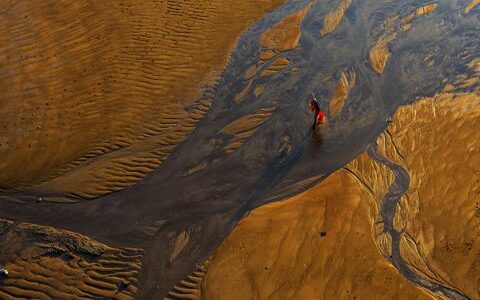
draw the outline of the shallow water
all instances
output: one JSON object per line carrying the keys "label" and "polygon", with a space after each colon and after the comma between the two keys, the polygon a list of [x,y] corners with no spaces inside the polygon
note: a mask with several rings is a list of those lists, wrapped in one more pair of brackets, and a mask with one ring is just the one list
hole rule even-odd
{"label": "shallow water", "polygon": [[[69,229],[115,245],[145,247],[146,251],[140,283],[139,297],[146,299],[165,294],[175,283],[211,254],[245,213],[266,202],[280,200],[303,191],[344,165],[363,151],[386,127],[386,121],[400,105],[414,102],[420,97],[434,94],[459,74],[466,72],[466,65],[472,57],[479,56],[478,33],[480,26],[478,13],[463,14],[464,1],[439,1],[436,11],[428,15],[415,18],[409,31],[400,32],[397,25],[398,36],[389,46],[391,55],[383,74],[379,75],[372,68],[368,59],[370,49],[383,33],[381,26],[388,17],[399,15],[401,19],[411,11],[430,2],[424,1],[400,1],[354,0],[339,26],[329,35],[322,37],[320,33],[326,13],[340,4],[340,0],[316,2],[303,21],[300,46],[281,55],[289,58],[290,63],[286,69],[275,75],[267,77],[256,76],[253,84],[265,86],[265,92],[258,98],[250,91],[239,105],[233,99],[246,85],[243,75],[250,66],[258,61],[260,51],[258,41],[261,33],[287,15],[306,5],[309,1],[291,1],[269,14],[243,35],[217,87],[210,111],[185,142],[181,144],[162,166],[134,187],[88,202],[69,204],[35,203],[30,200],[36,195],[16,195],[2,199],[2,217],[19,219]],[[313,91],[325,107],[335,90],[341,70],[355,70],[357,82],[351,91],[341,114],[321,129],[321,139],[310,131],[312,118],[307,106],[307,98]],[[220,147],[227,137],[221,131],[226,125],[243,116],[252,114],[259,109],[273,106],[277,107],[267,121],[263,123],[240,149],[227,156]],[[175,261],[169,262],[168,258],[173,246],[173,238],[186,229],[190,234],[189,243]],[[143,235],[136,230],[159,220],[167,220],[154,237]],[[317,178],[308,184],[290,189],[278,188],[303,181],[309,178]],[[187,171],[203,163],[206,167],[193,174],[185,176]],[[281,138],[287,136],[291,150],[284,152],[285,140]],[[11,199],[25,199],[24,203],[12,202]]]}

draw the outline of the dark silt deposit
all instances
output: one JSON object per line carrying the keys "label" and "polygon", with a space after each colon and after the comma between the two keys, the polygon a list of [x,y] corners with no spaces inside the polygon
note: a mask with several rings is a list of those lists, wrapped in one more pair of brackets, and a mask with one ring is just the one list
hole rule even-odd
{"label": "dark silt deposit", "polygon": [[[438,1],[435,12],[413,18],[410,30],[402,31],[401,20],[417,8],[432,2],[424,1],[353,0],[337,28],[330,34],[321,37],[324,16],[341,2],[337,0],[316,2],[303,20],[299,46],[276,57],[289,58],[288,67],[270,77],[254,76],[252,86],[262,85],[265,91],[257,97],[251,90],[238,104],[234,99],[249,83],[243,75],[250,66],[258,62],[260,53],[259,38],[263,32],[288,15],[307,5],[309,1],[290,1],[270,13],[242,36],[220,81],[214,89],[215,95],[209,112],[197,125],[195,130],[175,150],[161,166],[133,187],[88,201],[65,204],[48,202],[49,197],[70,197],[66,195],[37,194],[33,191],[5,195],[0,198],[0,216],[74,231],[109,245],[144,248],[137,298],[152,299],[165,296],[172,286],[191,272],[213,252],[246,213],[267,202],[278,201],[302,192],[342,167],[366,149],[387,126],[387,121],[400,105],[412,103],[424,96],[433,95],[459,74],[464,73],[470,58],[479,54],[478,41],[480,22],[478,13],[464,14],[465,1]],[[392,169],[396,175],[395,185],[383,201],[382,212],[386,229],[392,235],[393,257],[389,260],[403,276],[420,286],[433,291],[441,291],[447,298],[466,299],[461,293],[420,278],[405,264],[399,254],[398,235],[392,225],[394,204],[408,185],[408,175],[399,167],[383,159],[370,149],[371,157]],[[316,133],[311,132],[312,116],[308,109],[308,97],[314,91],[325,110],[335,90],[342,72],[353,69],[357,77],[342,110],[335,118],[327,111],[328,123]],[[221,130],[231,123],[265,108],[272,108],[272,113],[235,152],[226,155],[223,149],[230,138]],[[370,50],[383,35],[394,34],[396,38],[388,43],[389,58],[382,75],[372,68],[369,58]],[[189,238],[183,249],[173,260],[171,254],[175,247],[175,238],[186,231]],[[158,226],[153,236],[141,230],[147,226]],[[390,18],[396,17],[391,27],[382,25]],[[294,185],[310,178],[316,178],[303,186]],[[201,165],[195,172],[188,172]],[[36,201],[40,195],[44,201]],[[267,61],[264,68],[273,62]]]}

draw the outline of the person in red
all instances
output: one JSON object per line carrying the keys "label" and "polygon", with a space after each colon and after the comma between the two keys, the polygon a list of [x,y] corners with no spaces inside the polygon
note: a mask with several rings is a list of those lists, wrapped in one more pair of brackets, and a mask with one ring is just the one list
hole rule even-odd
{"label": "person in red", "polygon": [[310,106],[311,110],[315,113],[314,118],[314,123],[312,127],[313,130],[315,130],[318,124],[324,124],[325,120],[325,113],[321,108],[315,96],[312,94],[313,97],[311,101],[310,102]]}

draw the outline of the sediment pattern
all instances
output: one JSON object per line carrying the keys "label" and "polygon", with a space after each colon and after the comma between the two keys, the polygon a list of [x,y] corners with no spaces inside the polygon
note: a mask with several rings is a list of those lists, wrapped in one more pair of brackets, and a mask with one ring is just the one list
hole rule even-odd
{"label": "sediment pattern", "polygon": [[339,6],[334,10],[329,12],[324,18],[323,24],[323,28],[320,32],[321,35],[324,36],[329,34],[335,30],[342,20],[344,15],[350,6],[352,2],[352,0],[343,0]]}
{"label": "sediment pattern", "polygon": [[265,77],[273,75],[278,73],[285,69],[288,64],[289,64],[289,60],[286,58],[279,58],[275,60],[261,73],[261,77]]}
{"label": "sediment pattern", "polygon": [[120,249],[107,246],[75,233],[57,230],[49,227],[35,225],[27,223],[16,223],[5,220],[0,220],[0,249],[1,257],[0,262],[9,272],[8,278],[3,279],[0,288],[0,298],[5,299],[93,299],[97,298],[120,299],[133,299],[137,289],[137,276],[141,266],[142,250],[130,248]]}
{"label": "sediment pattern", "polygon": [[293,49],[298,46],[299,41],[301,34],[301,25],[303,20],[315,1],[313,1],[298,11],[284,18],[279,22],[263,33],[260,39],[260,46],[264,48],[266,51],[270,50],[277,54],[284,51]]}
{"label": "sediment pattern", "polygon": [[259,43],[261,50],[259,56],[259,60],[256,64],[249,67],[244,74],[244,78],[248,81],[244,87],[235,97],[235,102],[240,103],[251,90],[257,98],[263,93],[264,89],[262,86],[257,86],[256,82],[261,78],[272,76],[281,72],[287,68],[289,64],[289,59],[285,54],[293,50],[298,47],[301,35],[301,26],[304,19],[316,1],[311,1],[302,8],[284,18],[263,32],[260,37]]}
{"label": "sediment pattern", "polygon": [[435,3],[427,5],[421,7],[416,10],[416,15],[419,16],[428,14],[436,10],[437,6],[437,4]]}
{"label": "sediment pattern", "polygon": [[207,271],[209,263],[209,260],[208,260],[202,264],[197,266],[196,270],[194,271],[183,280],[173,287],[173,288],[163,300],[178,300],[182,299],[199,300],[206,299],[202,295],[202,285],[204,282],[205,275]]}
{"label": "sediment pattern", "polygon": [[[374,195],[381,213],[377,219],[374,233],[380,252],[389,260],[410,280],[423,287],[436,297],[444,299],[476,299],[479,295],[475,283],[480,279],[475,275],[476,261],[472,256],[477,251],[473,236],[477,233],[478,221],[475,216],[478,207],[475,194],[478,184],[475,166],[478,160],[474,153],[478,139],[473,132],[469,132],[480,113],[480,96],[478,82],[480,75],[478,59],[474,59],[468,64],[470,76],[460,75],[435,96],[422,99],[418,103],[402,107],[398,110],[386,131],[376,141],[380,154],[374,155],[387,157],[381,159],[405,173],[409,181],[404,195],[398,192],[392,183],[389,192],[393,198],[377,202],[383,199],[383,195]],[[378,162],[369,160],[365,153],[347,166],[372,193],[377,189],[385,190],[386,182],[379,179],[391,177],[391,172]],[[394,215],[389,224],[384,224],[383,220],[388,220],[391,208]],[[372,174],[376,174],[377,180],[371,180]],[[467,147],[457,147],[461,143]],[[453,173],[457,180],[452,180]]]}
{"label": "sediment pattern", "polygon": [[388,43],[395,39],[396,35],[389,35],[384,37],[380,40],[371,48],[369,56],[370,56],[370,61],[373,69],[379,74],[383,73],[384,70],[390,55],[388,48]]}
{"label": "sediment pattern", "polygon": [[369,57],[372,68],[379,74],[383,73],[390,56],[389,45],[396,40],[401,32],[407,31],[411,28],[412,24],[416,17],[427,15],[435,11],[438,5],[434,3],[432,4],[420,7],[413,11],[407,14],[402,18],[398,15],[391,16],[386,19],[382,26],[383,30],[381,35],[377,41],[370,50]]}
{"label": "sediment pattern", "polygon": [[[0,20],[2,48],[0,56],[4,73],[2,83],[2,103],[0,107],[0,147],[1,163],[0,187],[5,190],[19,190],[47,182],[36,189],[50,193],[70,193],[87,199],[129,187],[163,162],[168,155],[192,130],[195,124],[190,119],[200,117],[199,112],[188,113],[185,109],[196,101],[209,101],[209,91],[204,92],[201,86],[212,85],[223,69],[240,33],[269,10],[281,4],[283,0],[244,1],[240,4],[234,1],[166,1],[149,3],[133,0],[119,0],[107,3],[86,0],[76,1],[7,1]],[[20,172],[18,166],[25,157],[34,157]],[[51,178],[59,178],[51,184]]]}
{"label": "sediment pattern", "polygon": [[[480,96],[478,89],[471,93],[456,92],[439,94],[432,98],[425,99],[414,105],[401,108],[394,117],[394,121],[386,133],[378,141],[381,150],[385,156],[406,169],[411,177],[410,187],[397,208],[397,227],[404,232],[400,247],[403,258],[422,276],[443,284],[457,288],[470,298],[474,299],[480,296],[476,283],[479,279],[476,261],[474,257],[479,247],[475,241],[479,221],[476,215],[478,183],[475,166],[479,164],[478,157],[474,153],[478,147],[476,133],[468,132],[480,115]],[[458,147],[461,143],[466,146]]]}
{"label": "sediment pattern", "polygon": [[[400,235],[400,252],[392,252],[393,238],[384,226],[383,211],[389,204],[382,202],[387,192],[395,194],[393,172],[388,166],[371,158],[368,153],[363,153],[347,165],[342,171],[338,171],[320,184],[307,192],[281,203],[265,205],[246,217],[215,253],[207,273],[202,293],[206,299],[233,299],[250,297],[288,299],[295,298],[322,299],[334,297],[358,296],[360,292],[353,286],[337,290],[349,277],[339,261],[344,260],[349,267],[362,268],[358,261],[348,264],[348,253],[342,254],[342,259],[329,257],[327,246],[316,241],[323,237],[327,243],[329,234],[342,241],[350,240],[345,228],[355,228],[356,234],[361,234],[362,226],[355,221],[355,216],[370,219],[366,231],[371,246],[375,245],[386,260],[381,260],[390,270],[389,260],[397,266],[392,255],[398,255],[407,268],[400,272],[415,272],[408,279],[426,289],[424,293],[413,289],[389,290],[390,296],[372,288],[368,297],[382,298],[402,297],[429,298],[428,294],[436,298],[453,299],[475,298],[479,296],[476,286],[478,280],[475,255],[479,246],[475,241],[478,225],[478,203],[475,198],[478,187],[477,171],[474,166],[480,163],[474,154],[479,140],[469,129],[480,116],[480,91],[477,85],[472,92],[452,92],[442,93],[409,106],[401,107],[394,117],[391,124],[376,142],[381,154],[408,170],[411,181],[404,196],[397,194],[400,199],[392,224]],[[374,271],[370,276],[388,276],[378,264],[365,258]],[[355,194],[360,200],[356,207],[343,208],[343,204]],[[476,76],[480,75],[477,59],[468,64]],[[355,253],[354,245],[335,245],[335,253],[346,247]],[[462,87],[471,79],[460,76],[455,83]],[[355,212],[354,217],[335,214],[341,212]],[[348,226],[340,226],[337,220],[348,220]],[[285,272],[289,273],[288,282],[282,282]],[[333,274],[342,274],[342,279],[332,278]],[[329,274],[319,275],[320,270],[328,270]],[[330,223],[329,218],[336,219],[337,225]],[[362,283],[362,289],[369,285],[369,281]],[[366,249],[364,244],[361,253],[369,253]],[[346,231],[336,231],[336,225]],[[452,181],[451,173],[459,178]],[[466,147],[456,147],[462,143]],[[364,274],[358,269],[356,274]],[[414,294],[404,295],[407,291]]]}
{"label": "sediment pattern", "polygon": [[467,6],[464,11],[468,14],[473,9],[479,4],[480,4],[480,0],[472,0]]}
{"label": "sediment pattern", "polygon": [[336,88],[333,96],[329,103],[329,110],[330,114],[334,117],[338,115],[342,110],[345,104],[345,102],[352,88],[354,87],[356,78],[356,74],[354,70],[348,70],[347,72],[341,71],[339,82]]}
{"label": "sediment pattern", "polygon": [[[109,85],[75,77],[79,86],[94,89],[107,108],[93,114],[97,103],[61,101],[67,111],[78,106],[90,124],[102,124],[100,134],[95,126],[82,127],[83,117],[64,113],[70,119],[64,119],[56,107],[49,120],[61,120],[43,131],[56,137],[29,150],[27,144],[1,162],[2,176],[17,184],[0,183],[2,191],[34,187],[25,192],[0,195],[1,217],[69,229],[116,247],[140,247],[144,249],[136,299],[161,299],[213,252],[244,216],[260,205],[289,198],[314,186],[331,174],[343,178],[327,199],[310,207],[315,216],[300,207],[268,213],[269,221],[255,221],[264,225],[264,235],[251,234],[255,257],[259,257],[275,220],[273,249],[286,257],[285,262],[273,255],[248,267],[262,284],[251,286],[250,273],[241,271],[246,294],[265,288],[267,298],[277,290],[308,299],[350,297],[372,298],[370,293],[391,298],[419,298],[426,293],[410,284],[421,277],[431,295],[441,296],[439,285],[457,291],[448,295],[476,296],[470,277],[476,279],[475,259],[469,251],[477,246],[468,232],[465,240],[455,237],[461,227],[474,232],[477,224],[471,216],[471,188],[436,181],[429,168],[439,173],[464,171],[451,168],[447,160],[457,151],[448,150],[448,155],[435,152],[448,142],[435,136],[444,134],[429,128],[420,139],[400,130],[384,140],[405,161],[372,160],[370,155],[361,154],[387,126],[398,107],[435,94],[451,95],[451,102],[475,91],[478,80],[478,38],[479,24],[478,5],[466,10],[471,1],[439,0],[435,10],[427,7],[433,1],[352,1],[335,30],[321,37],[319,32],[328,13],[336,10],[341,0],[314,3],[307,0],[291,1],[252,26],[243,36],[220,80],[209,89],[200,87],[213,81],[224,66],[208,59],[228,61],[228,41],[236,40],[238,19],[226,18],[225,3],[236,12],[249,5],[255,16],[261,15],[258,1],[237,2],[225,1],[186,2],[118,0],[119,5],[91,2],[59,2],[65,10],[76,4],[75,15],[51,25],[66,32],[83,22],[106,22],[105,35],[91,37],[93,59],[87,62],[79,55],[58,56],[61,64],[73,69],[75,75],[87,66],[95,78],[106,78]],[[335,97],[337,87],[340,91],[336,118],[326,109],[329,121],[312,133],[307,99],[313,91],[323,103]],[[384,203],[393,204],[408,188],[405,178],[410,176],[413,187],[422,201],[402,202],[393,221],[385,217]],[[473,152],[463,153],[463,158],[473,154],[476,146],[465,137],[477,125],[456,115],[456,122],[467,126],[455,128],[463,140],[454,140]],[[29,89],[30,79],[24,77],[16,83],[5,81],[8,99],[23,89],[37,96],[48,83]],[[430,198],[440,186],[449,189],[438,193],[440,197],[460,191],[460,208],[452,197],[441,209]],[[18,14],[10,18],[5,8],[2,25],[10,22],[23,29],[29,23],[30,15]],[[319,238],[310,229],[315,227],[319,216],[327,216],[329,227],[318,232]],[[62,138],[72,132],[70,125],[94,137]],[[47,9],[37,10],[55,22],[55,2]],[[237,255],[238,266],[248,265],[241,251],[234,250],[224,256]],[[282,45],[261,45],[262,36],[267,33]],[[436,217],[440,215],[458,225],[447,230]],[[274,287],[260,263],[268,261],[267,269],[274,270]],[[14,13],[35,2],[12,2]],[[69,45],[67,33],[58,33],[59,41],[48,43]],[[0,103],[0,110],[15,111],[11,100]],[[15,66],[9,66],[1,75],[15,79]],[[66,204],[50,202],[83,198],[97,199]],[[19,44],[14,31],[2,45]],[[379,157],[392,158],[378,141]],[[378,43],[381,47],[370,62],[369,51]],[[400,254],[408,265],[409,273],[397,263]],[[276,107],[259,119],[254,117],[260,110]],[[281,21],[309,7],[302,17]],[[455,102],[476,111],[472,101]],[[423,133],[419,123],[405,131]],[[415,143],[411,145],[398,139],[403,133]],[[163,77],[163,85],[156,82],[162,71],[174,77]],[[62,94],[53,79],[51,86],[55,95]],[[36,169],[43,177],[26,180]],[[459,268],[448,267],[450,254]],[[16,123],[16,127],[29,126],[29,119]],[[30,74],[34,64],[28,64],[22,74]],[[429,145],[428,155],[421,154],[423,145]],[[460,261],[460,252],[473,264]],[[95,27],[78,35],[88,37]],[[400,251],[398,243],[400,232],[404,237]],[[54,166],[39,168],[43,160]],[[251,251],[241,242],[236,248]],[[426,170],[413,171],[415,163]],[[1,134],[2,144],[11,133]],[[441,106],[455,115],[455,108]],[[297,286],[316,278],[302,289]],[[476,160],[457,160],[466,165]],[[340,79],[342,70],[349,84]],[[285,278],[292,273],[292,286]],[[362,249],[368,249],[364,264]],[[243,29],[254,21],[248,18]],[[461,109],[469,120],[469,110]],[[435,227],[428,226],[431,216]],[[399,234],[391,235],[393,226]],[[324,273],[335,268],[341,271]]]}
{"label": "sediment pattern", "polygon": [[300,39],[302,33],[301,28],[303,20],[316,2],[312,1],[302,8],[284,18],[263,32],[260,37],[259,44],[261,51],[259,55],[259,61],[247,69],[243,77],[247,82],[242,90],[236,95],[234,99],[237,104],[241,102],[249,92],[253,90],[255,97],[259,97],[263,92],[263,87],[255,85],[259,78],[263,78],[275,75],[281,72],[287,68],[289,64],[289,60],[286,54],[298,47]]}
{"label": "sediment pattern", "polygon": [[269,204],[257,209],[241,221],[239,225],[214,254],[210,262],[202,287],[202,299],[354,299],[391,299],[395,298],[416,299],[429,299],[428,295],[413,286],[400,276],[383,258],[377,250],[371,235],[373,214],[370,208],[373,202],[373,197],[351,173],[341,169],[310,190],[281,203]]}
{"label": "sediment pattern", "polygon": [[222,132],[228,135],[232,136],[227,145],[222,149],[228,154],[233,152],[239,149],[243,144],[243,143],[249,139],[258,127],[268,120],[268,119],[275,109],[274,107],[272,108],[267,108],[261,109],[254,114],[243,117],[231,123],[221,130]]}
{"label": "sediment pattern", "polygon": [[[127,188],[141,180],[150,172],[156,169],[168,156],[174,150],[175,146],[184,140],[188,134],[194,129],[197,122],[207,113],[211,103],[210,98],[196,103],[182,111],[181,115],[175,116],[166,114],[162,119],[169,124],[164,127],[150,128],[149,134],[145,134],[140,144],[134,144],[123,147],[111,153],[107,153],[94,160],[87,160],[85,165],[78,169],[71,165],[72,170],[61,176],[53,179],[46,183],[38,185],[36,189],[65,193],[69,193],[82,198],[92,198]],[[167,130],[161,129],[168,126]]]}

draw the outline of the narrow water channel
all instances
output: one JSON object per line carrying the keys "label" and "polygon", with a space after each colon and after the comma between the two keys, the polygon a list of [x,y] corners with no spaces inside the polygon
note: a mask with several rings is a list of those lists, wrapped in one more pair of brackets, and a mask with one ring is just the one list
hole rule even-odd
{"label": "narrow water channel", "polygon": [[402,197],[408,190],[410,182],[410,177],[406,169],[401,166],[390,161],[379,153],[375,145],[369,145],[367,148],[368,155],[374,160],[390,169],[394,175],[394,181],[388,190],[381,203],[381,208],[380,212],[384,227],[384,231],[390,235],[391,239],[391,256],[386,258],[397,270],[404,277],[415,284],[435,294],[441,294],[446,297],[457,300],[469,299],[467,296],[456,290],[427,279],[421,277],[416,273],[412,269],[401,256],[400,248],[400,244],[402,237],[402,232],[398,231],[394,226],[394,219],[398,205]]}

